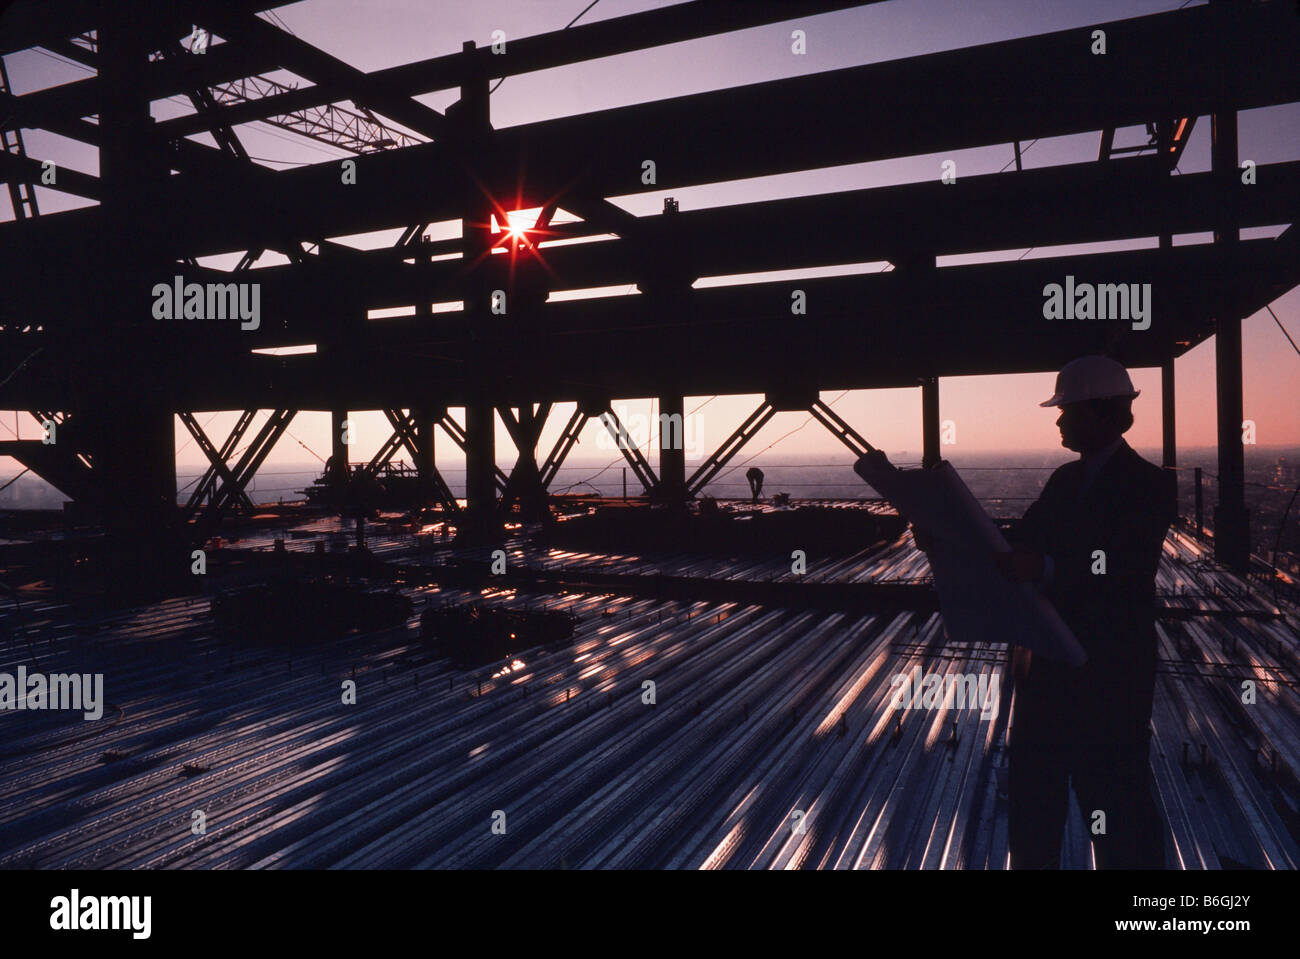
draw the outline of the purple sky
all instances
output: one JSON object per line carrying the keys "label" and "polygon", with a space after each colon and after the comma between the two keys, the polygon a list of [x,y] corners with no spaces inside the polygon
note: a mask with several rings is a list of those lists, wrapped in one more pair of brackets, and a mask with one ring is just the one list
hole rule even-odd
{"label": "purple sky", "polygon": [[[1176,9],[1181,0],[1078,0],[1067,4],[1025,0],[896,0],[508,79],[492,97],[493,123],[499,127],[766,80],[859,65]],[[296,35],[367,71],[456,51],[465,39],[487,45],[496,29],[512,40],[561,28],[582,10],[588,0],[367,0],[305,0],[276,12]],[[934,178],[943,159],[954,159],[962,176],[998,172],[1012,161],[1010,143],[975,150],[900,159],[697,188],[650,192],[614,200],[635,214],[657,213],[669,192],[689,209],[786,196],[858,189]],[[940,418],[954,422],[958,450],[1059,448],[1054,412],[1036,405],[1052,392],[1053,376],[1041,375],[945,378],[940,387]],[[1300,444],[1300,359],[1266,311],[1244,321],[1245,416],[1255,421],[1259,445]],[[835,408],[871,441],[888,452],[920,449],[920,391],[913,389],[852,392],[835,401]],[[1212,340],[1177,361],[1179,445],[1211,445],[1215,442]],[[1300,104],[1240,115],[1240,157],[1263,163],[1300,159]],[[350,154],[257,122],[237,129],[250,154],[279,169]],[[14,91],[19,94],[87,76],[87,70],[34,51],[5,58]],[[695,421],[699,446],[711,450],[758,404],[760,396],[719,397],[700,410]],[[1136,424],[1127,437],[1135,447],[1159,445],[1160,387],[1157,370],[1134,370]],[[311,458],[295,439],[323,456],[329,450],[327,414],[301,413],[268,464],[303,462]],[[1097,133],[1035,142],[1023,155],[1027,168],[1095,159]],[[28,155],[96,174],[95,150],[42,132],[25,132]],[[781,440],[771,451],[821,462],[849,455],[815,422]],[[367,459],[390,432],[382,413],[356,414],[352,460]],[[1184,173],[1209,169],[1208,123],[1198,123],[1179,167]],[[783,413],[768,424],[742,456],[764,448],[809,419],[805,414]],[[580,24],[671,4],[640,0],[601,0]],[[1300,293],[1293,289],[1272,306],[1293,337],[1300,341]],[[178,424],[178,462],[183,468],[204,463],[202,455]],[[42,213],[71,208],[85,202],[38,188]],[[596,445],[598,426],[590,423],[574,456],[618,456]],[[232,413],[199,416],[218,443],[235,419]],[[554,410],[539,447],[548,450],[568,416],[569,406]],[[159,119],[191,112],[186,100],[156,101],[153,114]],[[454,469],[463,462],[450,443],[439,440],[439,465]],[[797,57],[790,50],[790,32],[798,27],[807,33],[807,54]],[[456,98],[453,90],[421,98],[440,110]],[[1145,132],[1137,129],[1119,132],[1116,145],[1144,142]],[[500,460],[514,461],[507,433],[498,427]],[[351,239],[358,246],[388,245],[392,235]],[[36,437],[36,424],[23,415],[22,436]],[[650,402],[626,403],[630,411],[650,414]],[[1243,233],[1244,237],[1276,235],[1281,228]],[[204,261],[227,267],[238,255]],[[11,217],[7,197],[0,200],[0,217]],[[708,398],[687,398],[688,412]],[[1209,236],[1193,236],[1174,242],[1206,242]],[[260,265],[284,262],[272,253]],[[1060,252],[1035,250],[1028,257]]]}

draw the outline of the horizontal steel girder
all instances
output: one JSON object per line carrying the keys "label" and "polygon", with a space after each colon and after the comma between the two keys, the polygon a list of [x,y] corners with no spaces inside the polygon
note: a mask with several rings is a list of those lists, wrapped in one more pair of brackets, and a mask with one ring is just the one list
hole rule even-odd
{"label": "horizontal steel girder", "polygon": [[[1167,176],[1153,157],[966,178],[953,186],[929,182],[640,218],[637,243],[614,240],[541,250],[546,267],[521,265],[518,283],[542,282],[556,290],[644,283],[648,259],[638,252],[649,244],[661,262],[675,263],[692,278],[891,259],[917,251],[940,255],[1212,231],[1226,208],[1240,228],[1300,220],[1300,162],[1261,165],[1256,169],[1257,183],[1247,186],[1234,179],[1227,189],[1210,173]],[[261,284],[264,304],[284,301],[312,305],[298,314],[319,319],[291,325],[287,332],[308,337],[328,337],[340,304],[355,302],[357,310],[463,298],[468,277],[463,260],[403,263],[411,247],[346,252],[327,247],[325,257],[309,257],[301,264],[260,269],[249,275]],[[11,291],[0,308],[0,317],[78,312],[85,294],[83,236],[74,245],[62,230],[41,231],[36,222],[20,242],[22,255],[0,262],[0,286]],[[196,282],[225,282],[228,275],[216,270],[191,273]],[[50,281],[38,284],[26,282],[37,267]],[[763,236],[762,243],[735,243],[737,236]],[[339,256],[349,259],[346,271],[336,268]]]}
{"label": "horizontal steel girder", "polygon": [[[341,187],[337,161],[274,174],[272,184],[236,179],[197,183],[176,176],[151,216],[181,248],[197,255],[247,247],[272,218],[302,235],[335,236],[406,225],[415,217],[431,222],[459,217],[459,196],[477,180],[504,195],[519,190],[527,205],[537,205],[579,175],[588,192],[604,196],[641,192],[641,162],[652,157],[658,166],[657,190],[884,158],[917,155],[1138,124],[1172,116],[1198,116],[1225,109],[1249,109],[1300,100],[1300,71],[1260,70],[1258,64],[1300,61],[1300,21],[1286,3],[1257,6],[1215,5],[1104,24],[1110,52],[1098,57],[1089,53],[1088,30],[1074,30],[638,105],[494,131],[473,161],[474,178],[467,176],[460,146],[433,143],[356,158],[357,184]],[[779,103],[799,103],[799,110],[775,109]]]}
{"label": "horizontal steel girder", "polygon": [[[178,397],[177,409],[206,410],[273,406],[278,400],[308,409],[401,407],[418,394],[434,405],[462,406],[477,386],[470,361],[478,351],[491,359],[495,405],[571,401],[599,392],[614,398],[658,395],[664,370],[671,370],[684,394],[765,392],[775,384],[830,389],[912,386],[917,376],[1036,372],[1056,369],[1074,355],[1102,348],[1112,334],[1120,334],[1114,355],[1131,366],[1155,366],[1212,335],[1214,309],[1226,273],[1221,252],[1206,244],[1062,258],[1031,259],[909,273],[905,271],[689,291],[666,314],[644,297],[613,297],[546,304],[532,317],[471,319],[451,314],[370,322],[342,348],[296,357],[252,356],[251,347],[273,345],[276,337],[238,332],[238,321],[169,321],[177,331],[155,385]],[[66,408],[91,357],[48,333],[0,336],[0,364],[11,369],[41,345],[21,374],[0,389],[0,408]],[[1151,283],[1151,327],[1140,332],[1121,322],[1043,319],[1044,288],[1069,276],[1079,283]],[[1300,263],[1290,232],[1281,239],[1242,241],[1237,275],[1241,298],[1233,312],[1247,316],[1297,283]],[[791,315],[791,289],[805,291],[807,315]],[[297,305],[304,311],[329,307],[311,302]]]}

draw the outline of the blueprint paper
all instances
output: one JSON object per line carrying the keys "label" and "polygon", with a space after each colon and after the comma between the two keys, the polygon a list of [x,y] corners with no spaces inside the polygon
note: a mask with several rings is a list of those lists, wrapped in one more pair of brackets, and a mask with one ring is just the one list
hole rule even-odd
{"label": "blueprint paper", "polygon": [[928,555],[939,598],[942,616],[950,639],[959,642],[999,642],[1020,645],[1049,658],[1079,667],[1086,659],[1085,651],[1049,601],[1028,584],[1017,584],[1004,579],[993,564],[991,553],[1011,551],[1008,543],[949,463],[927,470],[901,470],[863,460],[857,466],[860,475],[907,520],[934,539],[934,547]]}

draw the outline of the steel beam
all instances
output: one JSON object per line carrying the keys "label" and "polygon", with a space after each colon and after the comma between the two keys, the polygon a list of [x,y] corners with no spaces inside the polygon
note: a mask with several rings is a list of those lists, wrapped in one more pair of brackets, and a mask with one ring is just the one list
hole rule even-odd
{"label": "steel beam", "polygon": [[100,508],[104,506],[102,482],[92,469],[76,455],[66,442],[47,445],[40,440],[0,440],[0,456],[10,456],[48,483],[78,503]]}
{"label": "steel beam", "polygon": [[[182,50],[184,57],[149,61],[139,77],[139,93],[151,101],[184,94],[196,88],[206,88],[277,69],[279,61],[274,49],[235,43],[226,43],[210,47],[202,56]],[[118,93],[101,75],[33,91],[10,101],[11,114],[3,114],[6,124],[41,127],[50,122],[70,122],[82,117],[98,114],[105,103]],[[164,26],[157,31],[150,42],[156,49],[168,47],[191,28],[187,18],[184,27],[171,34]],[[140,18],[139,24],[152,29],[157,24]],[[101,67],[100,58],[95,57],[94,67]]]}
{"label": "steel beam", "polygon": [[1214,247],[1221,257],[1219,272],[1223,282],[1216,301],[1215,348],[1218,474],[1218,501],[1214,513],[1215,559],[1236,570],[1249,569],[1249,517],[1244,498],[1243,399],[1241,317],[1235,293],[1241,261],[1239,228],[1235,200],[1241,186],[1238,158],[1237,113],[1227,108],[1212,117],[1211,168],[1222,190],[1217,208],[1220,223],[1215,232]]}
{"label": "steel beam", "polygon": [[1174,359],[1170,357],[1161,364],[1162,436],[1162,466],[1171,469],[1177,467],[1175,372]]}
{"label": "steel beam", "polygon": [[[23,0],[5,9],[4,33],[0,38],[0,54],[8,54],[34,46],[48,46],[48,42],[84,34],[96,29],[102,23],[105,4],[100,0],[59,0],[58,4],[44,0]],[[133,0],[132,15],[141,20],[157,21],[164,18],[185,17],[203,4],[198,0],[185,0],[184,4],[172,0]],[[290,5],[298,0],[202,0],[202,2],[218,2],[230,9],[246,11],[263,11]]]}
{"label": "steel beam", "polygon": [[202,542],[206,540],[224,513],[231,508],[260,468],[267,456],[287,430],[296,414],[297,410],[273,410],[231,472],[231,482],[224,483],[216,490],[209,503],[197,519],[194,529],[197,541]]}
{"label": "steel beam", "polygon": [[[1300,57],[1300,27],[1284,5],[1272,4],[1230,13],[1202,7],[1105,24],[1113,51],[1104,57],[1091,56],[1076,30],[639,105],[495,131],[493,155],[477,175],[495,188],[513,190],[519,180],[519,160],[530,157],[524,195],[537,204],[549,198],[541,185],[564,181],[586,169],[585,187],[603,197],[640,191],[640,160],[656,157],[659,190],[795,170],[991,145],[1212,112],[1223,96],[1238,109],[1251,109],[1300,99],[1300,78],[1282,70],[1263,75],[1251,65],[1258,62],[1292,62]],[[453,218],[459,213],[447,190],[434,187],[456,180],[461,158],[448,144],[435,143],[358,158],[358,183],[343,200],[351,210],[377,213],[392,201],[386,185],[398,181],[413,185],[401,198],[407,217],[415,209],[432,220]],[[280,202],[305,214],[320,204],[322,188],[336,180],[336,162],[281,173]],[[858,118],[848,131],[832,121],[809,124],[805,114],[771,109],[772,102],[834,104],[837,114]],[[240,202],[222,197],[222,215],[235,220]],[[999,106],[973,115],[966,104],[974,100]],[[163,123],[159,131],[170,137],[194,132]],[[962,98],[937,96],[936,90],[963,88]],[[665,141],[664,129],[678,134]]]}
{"label": "steel beam", "polygon": [[600,414],[601,421],[615,441],[620,451],[647,493],[654,493],[659,487],[659,481],[645,456],[635,444],[631,442],[629,434],[612,408],[608,408]]}
{"label": "steel beam", "polygon": [[459,512],[459,506],[434,461],[432,414],[427,411],[385,409],[384,412],[394,431],[363,470],[374,477],[399,449],[404,447],[411,456],[421,483],[422,495],[426,493],[450,512]]}
{"label": "steel beam", "polygon": [[659,396],[660,421],[659,426],[659,486],[655,492],[658,498],[671,504],[680,504],[686,497],[686,452],[685,448],[686,422],[684,408],[684,398],[680,392],[671,391],[666,395]]}
{"label": "steel beam", "polygon": [[540,469],[540,481],[543,489],[549,489],[564,461],[571,450],[588,418],[580,403],[569,419],[549,454],[546,457]]}
{"label": "steel beam", "polygon": [[[3,134],[8,149],[10,143],[16,144],[17,150],[6,149],[0,156],[0,180],[9,184],[11,198],[18,219],[39,214],[32,185],[40,183],[44,169],[43,161],[18,152],[23,147],[16,130],[5,130]],[[55,182],[44,185],[49,189],[98,201],[101,195],[101,185],[98,178],[64,167],[56,167]],[[21,202],[14,200],[15,191],[24,191]]]}
{"label": "steel beam", "polygon": [[876,450],[848,422],[841,417],[828,405],[818,399],[809,409],[810,413],[820,422],[856,456],[860,457]]}
{"label": "steel beam", "polygon": [[[620,240],[540,249],[542,260],[574,287],[644,283],[661,263],[679,264],[689,278],[843,263],[848,248],[856,261],[889,260],[904,246],[944,255],[1213,230],[1218,200],[1212,173],[1168,177],[1155,157],[1101,164],[1089,163],[963,179],[960,192],[934,182],[682,212],[671,216],[631,217],[657,253],[651,265],[635,244]],[[359,267],[346,280],[360,283],[373,308],[403,304],[444,291],[451,298],[465,261],[401,264],[403,248],[351,252]],[[1265,226],[1300,214],[1300,161],[1258,166],[1259,182],[1239,198],[1240,226]],[[86,233],[96,219],[94,210],[49,215],[27,225],[0,224],[0,241],[33,246],[54,263],[77,263]],[[268,233],[265,222],[248,235],[233,234],[219,244],[192,246],[186,241],[193,228],[177,222],[177,240],[194,256],[246,247],[249,237]],[[729,237],[763,234],[762,244],[736,244]],[[283,267],[258,272],[270,284],[289,271]],[[447,240],[434,252],[452,252],[461,242]],[[1136,207],[1126,199],[1139,193],[1144,202]],[[348,230],[358,223],[340,211]],[[864,232],[861,223],[887,224]],[[625,222],[609,226],[626,231]],[[268,186],[248,186],[259,193]]]}
{"label": "steel beam", "polygon": [[686,485],[688,495],[693,497],[701,494],[704,489],[739,451],[775,414],[775,409],[766,399],[740,425],[701,465],[689,478]]}
{"label": "steel beam", "polygon": [[251,510],[253,505],[235,479],[225,461],[242,438],[256,411],[249,410],[243,413],[220,450],[216,448],[192,414],[187,412],[177,414],[208,459],[210,464],[200,480],[186,505],[185,513],[188,519],[197,514],[204,500],[215,488],[218,479],[235,491],[235,498],[238,506]]}
{"label": "steel beam", "polygon": [[176,497],[174,417],[167,384],[160,381],[160,371],[166,369],[167,349],[149,312],[138,309],[129,291],[150,289],[168,263],[160,235],[138,228],[139,211],[156,209],[160,184],[167,173],[153,139],[149,100],[142,87],[152,46],[148,29],[123,5],[105,5],[97,34],[100,57],[100,78],[114,94],[99,110],[101,196],[97,231],[89,237],[94,250],[82,267],[95,278],[89,287],[114,294],[96,297],[97,306],[77,310],[68,329],[76,346],[62,356],[84,377],[87,367],[95,370],[62,407],[71,410],[86,427],[86,442],[95,455],[95,472],[102,483],[107,545],[106,588],[117,598],[144,599],[189,575]]}
{"label": "steel beam", "polygon": [[[468,454],[468,448],[469,444],[467,432],[445,409],[436,421],[437,425],[442,426],[449,436],[462,452]],[[504,472],[494,464],[493,468],[495,484],[497,489],[504,489],[508,478]]]}
{"label": "steel beam", "polygon": [[388,419],[395,428],[365,466],[362,472],[373,477],[380,469],[391,461],[393,455],[403,446],[407,446],[408,450],[413,450],[413,446],[406,435],[404,425],[401,420],[395,420],[393,411],[385,410]]}
{"label": "steel beam", "polygon": [[338,483],[346,482],[350,471],[348,450],[352,437],[348,435],[346,443],[344,437],[344,432],[348,417],[348,410],[331,410],[331,454],[329,462],[330,477],[333,482]]}
{"label": "steel beam", "polygon": [[937,465],[940,459],[939,386],[937,377],[926,377],[921,380],[922,398],[922,429],[923,445],[922,468],[929,469]]}
{"label": "steel beam", "polygon": [[[448,131],[447,119],[435,110],[407,97],[391,95],[374,88],[366,74],[347,63],[249,13],[226,11],[218,5],[213,5],[197,14],[201,26],[207,27],[236,42],[258,45],[274,51],[281,65],[325,88],[352,90],[348,97],[363,107],[371,107],[409,128],[428,137],[444,136]],[[218,120],[228,125],[228,120]]]}
{"label": "steel beam", "polygon": [[[20,220],[38,216],[39,210],[34,185],[40,178],[41,164],[27,157],[20,128],[2,128],[0,132],[0,162],[0,178],[7,182],[14,218]],[[3,57],[0,55],[0,97],[8,98],[11,94],[8,76]]]}
{"label": "steel beam", "polygon": [[[1053,371],[1075,356],[1102,348],[1116,324],[1100,322],[1053,323],[1042,318],[1043,288],[1072,274],[1078,281],[1150,281],[1155,312],[1151,328],[1119,339],[1114,356],[1127,365],[1152,367],[1208,339],[1223,267],[1210,244],[944,268],[925,278],[907,277],[902,271],[798,281],[808,295],[809,315],[790,317],[790,284],[772,283],[690,290],[680,311],[666,317],[642,297],[616,297],[548,303],[535,316],[475,326],[475,333],[511,376],[495,381],[495,400],[502,405],[532,400],[571,401],[597,388],[608,395],[653,396],[662,388],[663,370],[670,369],[685,395],[762,392],[774,381],[820,390],[915,386],[917,370],[940,376]],[[339,299],[350,291],[325,285],[329,271],[320,271],[321,288],[263,286],[263,310],[285,321],[282,329],[250,332],[173,324],[164,371],[177,408],[199,411],[273,405],[285,396],[301,409],[397,407],[414,395],[428,395],[431,404],[463,405],[483,378],[471,373],[472,350],[463,314],[391,319],[366,325],[340,344],[341,354],[279,357],[251,356],[248,349],[330,341],[339,335],[318,329],[322,315],[339,323]],[[64,351],[76,344],[47,334],[0,335],[0,366],[13,370],[43,344],[20,376],[0,387],[0,408],[39,406],[74,409],[78,381]],[[1241,242],[1252,270],[1239,276],[1235,310],[1248,316],[1295,285],[1300,271],[1293,229],[1278,239]],[[683,352],[672,345],[677,334],[690,336],[693,349]],[[886,323],[880,317],[909,315],[909,324]]]}
{"label": "steel beam", "polygon": [[[304,44],[294,49],[294,65],[283,64],[318,82],[315,87],[271,96],[224,109],[222,122],[232,125],[303,110],[344,99],[370,104],[417,132],[423,124],[436,132],[439,122],[427,123],[428,117],[414,117],[415,123],[389,112],[410,97],[460,86],[473,77],[495,79],[702,37],[878,2],[874,0],[808,0],[798,3],[749,3],[738,5],[725,0],[696,0],[666,8],[596,22],[533,37],[508,40],[506,54],[496,55],[489,46],[364,74],[338,61],[322,61],[323,53]],[[180,119],[167,128],[170,135],[188,136],[203,130],[202,126]]]}
{"label": "steel beam", "polygon": [[[53,52],[95,69],[98,69],[98,55],[97,51],[88,47],[75,43],[70,39],[59,39],[55,40],[48,40],[40,45]],[[91,39],[90,31],[73,39]]]}
{"label": "steel beam", "polygon": [[422,478],[431,479],[437,474],[434,422],[436,418],[433,411],[423,407],[412,408],[411,415],[416,453],[414,464]]}
{"label": "steel beam", "polygon": [[527,520],[544,519],[546,509],[545,502],[546,492],[540,481],[541,475],[536,458],[536,446],[552,405],[547,401],[534,410],[532,403],[521,406],[517,419],[510,408],[500,408],[499,412],[516,446],[518,456],[501,495],[501,509],[503,514],[509,511],[517,499],[521,504],[521,512]]}

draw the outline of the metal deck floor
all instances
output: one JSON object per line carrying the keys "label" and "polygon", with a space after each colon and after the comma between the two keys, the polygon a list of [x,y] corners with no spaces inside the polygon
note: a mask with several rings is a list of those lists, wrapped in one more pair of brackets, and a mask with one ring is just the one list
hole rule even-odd
{"label": "metal deck floor", "polygon": [[[175,600],[97,622],[93,632],[56,607],[28,615],[30,642],[4,652],[2,668],[105,673],[105,717],[85,723],[78,713],[0,712],[0,868],[263,868],[342,867],[1004,868],[1007,858],[1005,797],[999,790],[1008,710],[984,721],[977,710],[888,710],[892,676],[913,669],[975,673],[1002,669],[1006,646],[967,648],[943,643],[939,617],[912,613],[866,615],[574,594],[544,600],[581,617],[573,648],[521,653],[518,668],[502,675],[454,670],[419,644],[417,624],[288,653],[230,648],[212,637],[204,599]],[[1151,757],[1169,833],[1171,868],[1294,868],[1300,859],[1295,836],[1300,746],[1297,634],[1281,620],[1199,617],[1159,622],[1162,646]],[[1170,605],[1271,608],[1269,598],[1221,595],[1244,588],[1241,580],[1208,564],[1201,543],[1171,530],[1158,582]],[[927,570],[906,535],[896,543],[808,566],[822,579],[914,578]],[[789,572],[788,562],[721,561],[681,555],[618,559],[632,570],[764,580]],[[608,557],[529,550],[530,563],[612,567]],[[1065,837],[1065,864],[1087,869],[1091,858],[1078,817]],[[420,605],[469,595],[436,588],[409,591]],[[544,599],[503,592],[488,601],[524,606]],[[341,703],[341,683],[356,676],[357,705]],[[1239,702],[1244,678],[1258,682],[1257,704]],[[641,701],[645,681],[655,682],[656,705]],[[191,831],[196,809],[206,817],[206,834]],[[505,834],[491,832],[497,810],[505,813]],[[419,552],[393,539],[393,555]]]}

